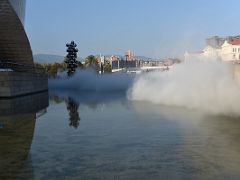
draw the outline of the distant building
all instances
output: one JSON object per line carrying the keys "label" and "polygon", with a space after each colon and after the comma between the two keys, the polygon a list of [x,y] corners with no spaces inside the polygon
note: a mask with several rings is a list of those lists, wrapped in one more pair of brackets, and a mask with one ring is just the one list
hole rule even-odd
{"label": "distant building", "polygon": [[223,61],[240,61],[240,39],[232,39],[234,40],[227,41],[226,40],[222,46],[221,55]]}
{"label": "distant building", "polygon": [[141,60],[140,62],[139,60],[139,67],[153,67],[160,66],[164,66],[164,62],[162,61],[155,60],[154,62],[154,60],[150,61],[145,61]]}
{"label": "distant building", "polygon": [[217,49],[221,48],[225,41],[230,41],[239,40],[240,38],[240,36],[229,36],[225,37],[213,36],[214,37],[207,38],[206,41],[206,45],[209,46],[210,46]]}
{"label": "distant building", "polygon": [[204,60],[208,61],[217,60],[221,60],[221,49],[213,48],[212,46],[209,46],[205,47],[202,51],[190,52],[186,51],[184,57],[185,55],[185,61],[194,60]]}
{"label": "distant building", "polygon": [[132,61],[136,60],[134,52],[133,52],[129,50],[125,53],[125,57],[127,61]]}
{"label": "distant building", "polygon": [[240,63],[240,36],[229,36],[225,38],[217,37],[219,36],[213,36],[215,37],[208,38],[206,41],[206,46],[202,51],[194,52],[186,52],[185,55],[185,59],[186,61],[191,60],[217,60],[229,62],[234,62],[239,61]]}
{"label": "distant building", "polygon": [[217,60],[221,59],[221,48],[222,44],[219,48],[218,46],[214,47],[209,45],[207,46],[203,49],[203,57],[208,60]]}
{"label": "distant building", "polygon": [[185,59],[185,61],[196,60],[200,60],[204,59],[203,52],[204,51],[198,51],[192,52],[186,51],[184,55]]}
{"label": "distant building", "polygon": [[163,65],[166,66],[171,66],[177,63],[178,63],[182,62],[178,59],[169,58],[164,60],[163,61]]}
{"label": "distant building", "polygon": [[115,55],[112,55],[110,58],[111,62],[114,61],[119,61],[120,59],[120,57]]}
{"label": "distant building", "polygon": [[207,38],[206,41],[206,45],[217,49],[217,48],[221,48],[221,47],[225,41],[226,39],[227,38],[223,38],[218,36],[212,36],[214,37]]}
{"label": "distant building", "polygon": [[105,56],[100,55],[100,63],[104,64],[105,60]]}

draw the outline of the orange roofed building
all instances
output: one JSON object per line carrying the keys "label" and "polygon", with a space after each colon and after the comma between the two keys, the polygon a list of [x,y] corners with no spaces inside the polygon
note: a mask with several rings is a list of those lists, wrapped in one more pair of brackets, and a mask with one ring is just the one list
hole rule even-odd
{"label": "orange roofed building", "polygon": [[[186,52],[185,55],[185,60],[220,60],[226,62],[235,62],[240,63],[240,36],[230,37],[232,36],[225,38],[218,38],[217,40],[219,39],[222,41],[216,41],[215,38],[216,40],[216,37],[207,39],[207,46],[201,51],[196,53]],[[214,40],[217,42],[215,43],[214,44]],[[208,40],[211,39],[211,41]]]}
{"label": "orange roofed building", "polygon": [[129,50],[125,53],[125,57],[127,61],[132,61],[136,60],[134,52],[133,52]]}
{"label": "orange roofed building", "polygon": [[227,61],[240,61],[240,39],[232,39],[234,40],[227,41],[226,40],[222,46],[221,54],[222,60]]}

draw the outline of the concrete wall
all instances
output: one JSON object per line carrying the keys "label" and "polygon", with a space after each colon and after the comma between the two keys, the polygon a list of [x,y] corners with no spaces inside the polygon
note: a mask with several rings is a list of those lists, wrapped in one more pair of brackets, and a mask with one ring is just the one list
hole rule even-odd
{"label": "concrete wall", "polygon": [[24,95],[48,90],[48,80],[47,75],[43,74],[31,73],[8,72],[0,72],[0,97],[12,97]]}
{"label": "concrete wall", "polygon": [[25,96],[21,96],[16,98],[8,98],[0,99],[0,122],[3,117],[22,115],[20,114],[32,114],[36,115],[36,113],[47,108],[49,105],[49,99],[48,92],[40,92],[42,93],[38,93]]}

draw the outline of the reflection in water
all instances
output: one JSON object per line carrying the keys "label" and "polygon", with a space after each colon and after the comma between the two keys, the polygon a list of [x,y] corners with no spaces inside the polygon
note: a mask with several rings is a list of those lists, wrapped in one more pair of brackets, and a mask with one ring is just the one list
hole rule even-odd
{"label": "reflection in water", "polygon": [[48,105],[48,93],[42,93],[38,94],[27,96],[11,99],[0,99],[0,179],[20,179],[26,173],[28,179],[32,179],[33,174],[31,164],[31,159],[29,156],[29,152],[30,150],[34,132],[36,117],[36,113],[41,110],[46,108]]}
{"label": "reflection in water", "polygon": [[53,95],[54,96],[50,96],[51,101],[55,102],[55,103],[59,104],[63,102],[65,102],[67,110],[68,110],[69,114],[69,126],[75,128],[76,130],[79,126],[80,120],[79,111],[78,113],[79,109],[78,111],[79,106],[79,102],[77,102],[74,98],[68,97],[64,97]]}
{"label": "reflection in water", "polygon": [[75,102],[87,105],[90,107],[93,107],[91,108],[96,109],[98,105],[110,103],[115,102],[125,102],[126,100],[124,97],[126,96],[126,92],[124,91],[102,92],[82,92],[71,90],[66,91],[60,90],[59,91],[55,90],[53,92],[53,90],[49,92],[50,94],[50,99],[56,103],[60,103],[64,101],[65,99],[69,97],[73,99]]}
{"label": "reflection in water", "polygon": [[[32,138],[36,118],[36,108],[28,107],[28,109],[35,109],[31,112],[25,111],[6,114],[0,119],[0,146],[5,148],[0,149],[0,165],[1,171],[0,179],[8,177],[24,179],[141,179],[223,179],[240,179],[240,120],[227,117],[210,116],[196,111],[191,111],[181,108],[159,106],[147,103],[127,101],[124,93],[101,94],[78,92],[60,92],[54,93],[50,92],[51,103],[47,113],[41,116],[46,111],[40,111],[37,115],[41,117],[37,124],[35,129],[33,143]],[[70,120],[70,125],[76,129],[80,124],[79,110],[81,110],[81,128],[75,131],[69,128],[66,118]],[[30,145],[31,152],[29,157]]]}
{"label": "reflection in water", "polygon": [[[64,97],[71,97],[74,101],[79,102],[81,108],[82,126],[81,132],[74,136],[79,137],[74,140],[77,151],[71,156],[65,158],[64,162],[69,162],[62,166],[63,169],[73,168],[71,172],[70,176],[77,177],[107,179],[121,178],[132,179],[240,179],[240,120],[229,117],[210,116],[197,111],[189,111],[183,108],[161,106],[140,102],[131,102],[127,101],[124,94],[112,96],[112,100],[108,99],[104,100],[102,95],[97,96],[95,101],[88,97],[88,94],[82,93],[78,95],[77,93],[66,92],[64,93],[58,93],[55,98],[59,100]],[[65,148],[66,151],[74,152],[75,150],[71,148]],[[68,165],[75,161],[75,167]],[[102,110],[100,106],[108,108]],[[60,172],[61,175],[67,175],[63,172]],[[73,157],[79,157],[74,160]],[[94,104],[95,108],[91,105]]]}
{"label": "reflection in water", "polygon": [[71,91],[59,91],[53,90],[55,91],[50,91],[50,100],[58,104],[65,102],[67,109],[69,113],[69,126],[75,128],[76,130],[79,126],[79,124],[81,119],[79,115],[79,105],[80,103],[86,105],[90,108],[94,110],[95,110],[100,106],[104,104],[122,100],[126,93],[122,91],[109,93],[110,92],[87,92]]}
{"label": "reflection in water", "polygon": [[78,111],[79,104],[75,102],[72,98],[68,97],[66,101],[67,109],[69,112],[69,121],[70,121],[69,125],[70,127],[74,127],[76,129],[78,128],[80,119]]}

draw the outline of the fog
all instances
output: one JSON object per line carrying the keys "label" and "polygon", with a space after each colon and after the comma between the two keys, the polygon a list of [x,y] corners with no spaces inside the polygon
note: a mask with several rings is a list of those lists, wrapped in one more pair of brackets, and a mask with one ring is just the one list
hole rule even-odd
{"label": "fog", "polygon": [[235,82],[230,66],[219,62],[200,62],[192,61],[194,62],[185,63],[174,66],[169,72],[153,72],[141,75],[137,77],[128,92],[128,99],[135,101],[147,101],[156,104],[171,106],[185,107],[186,108],[199,110],[207,113],[223,115],[240,116],[240,92],[239,85]]}
{"label": "fog", "polygon": [[134,76],[132,75],[120,73],[112,74],[99,75],[94,72],[90,71],[77,71],[75,75],[73,77],[69,78],[65,77],[67,72],[60,74],[61,78],[59,79],[50,79],[49,82],[49,86],[50,90],[65,90],[84,91],[102,92],[121,91],[127,91],[128,88],[132,85],[134,78]]}
{"label": "fog", "polygon": [[126,97],[126,91],[111,91],[113,92],[105,91],[98,92],[96,91],[91,91],[89,92],[85,91],[67,90],[60,90],[54,89],[49,91],[49,94],[51,98],[58,97],[65,99],[68,98],[72,98],[75,102],[83,104],[94,104],[92,103],[99,104],[108,103],[118,101],[125,101]]}
{"label": "fog", "polygon": [[194,61],[175,65],[167,72],[157,72],[143,73],[137,76],[122,73],[101,75],[95,73],[90,71],[79,71],[71,78],[50,79],[49,84],[50,90],[67,91],[83,92],[84,91],[89,93],[93,92],[96,94],[100,93],[104,98],[115,92],[122,91],[130,101],[139,101],[143,103],[145,101],[156,104],[168,106],[174,106],[197,110],[207,113],[219,115],[236,116],[240,116],[240,89],[239,84],[235,81],[231,67],[231,66],[220,62],[198,61]]}

